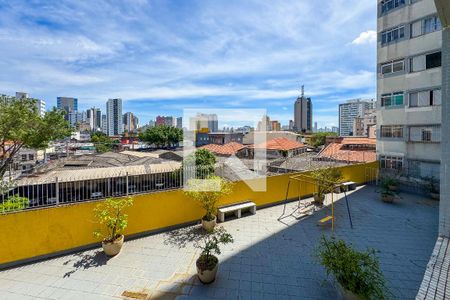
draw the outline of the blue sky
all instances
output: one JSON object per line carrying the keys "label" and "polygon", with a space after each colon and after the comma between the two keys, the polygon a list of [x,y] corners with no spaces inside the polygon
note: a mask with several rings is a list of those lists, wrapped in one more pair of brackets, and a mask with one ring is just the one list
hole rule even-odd
{"label": "blue sky", "polygon": [[308,0],[274,1],[219,0],[215,1],[168,0],[88,1],[0,1],[0,92],[13,95],[17,91],[26,91],[33,97],[45,99],[48,107],[55,105],[57,96],[77,97],[81,109],[95,106],[104,109],[107,98],[119,97],[124,100],[124,111],[133,111],[141,120],[141,124],[160,114],[181,116],[183,108],[251,108],[266,109],[270,117],[286,124],[293,116],[293,104],[299,93],[300,85],[304,83],[306,95],[312,97],[314,108],[314,120],[321,126],[337,125],[337,104],[351,98],[374,98],[376,82],[376,0],[342,0],[312,1]]}

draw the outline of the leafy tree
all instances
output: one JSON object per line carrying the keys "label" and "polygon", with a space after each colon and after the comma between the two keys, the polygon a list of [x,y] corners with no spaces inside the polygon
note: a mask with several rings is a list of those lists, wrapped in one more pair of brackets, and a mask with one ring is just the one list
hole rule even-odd
{"label": "leafy tree", "polygon": [[186,157],[183,163],[183,167],[197,167],[197,178],[205,178],[210,176],[214,174],[215,168],[216,158],[214,154],[210,151],[206,149],[199,149],[192,153]]}
{"label": "leafy tree", "polygon": [[168,147],[172,147],[179,143],[183,138],[183,130],[172,126],[160,125],[153,127],[149,128],[145,131],[139,134],[139,138],[143,141],[150,145],[154,145],[159,148]]}
{"label": "leafy tree", "polygon": [[51,141],[69,136],[71,132],[70,126],[64,118],[64,112],[54,109],[52,111],[46,112],[44,117],[41,117],[37,109],[35,100],[31,99],[17,99],[13,97],[8,97],[2,96],[0,99],[0,178],[2,178],[9,166],[13,161],[14,157],[23,147],[35,149],[45,149]]}
{"label": "leafy tree", "polygon": [[91,134],[91,142],[95,145],[97,152],[104,153],[112,150],[114,144],[108,136],[102,132],[95,132]]}
{"label": "leafy tree", "polygon": [[318,147],[324,145],[326,141],[326,137],[335,136],[337,136],[337,133],[331,132],[320,132],[318,133],[314,133],[311,137],[311,146],[316,147]]}

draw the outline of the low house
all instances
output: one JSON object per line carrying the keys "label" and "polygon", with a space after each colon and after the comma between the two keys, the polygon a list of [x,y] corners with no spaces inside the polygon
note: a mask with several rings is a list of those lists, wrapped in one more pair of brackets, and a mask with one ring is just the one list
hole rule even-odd
{"label": "low house", "polygon": [[247,155],[251,158],[253,158],[256,150],[266,150],[266,156],[268,159],[272,159],[286,157],[292,157],[305,152],[307,148],[305,144],[287,138],[281,137],[283,138],[277,138],[271,139],[263,143],[258,144],[254,145],[248,147],[248,151]]}
{"label": "low house", "polygon": [[224,145],[233,142],[237,143],[242,144],[244,134],[241,132],[211,132],[209,133],[208,134],[208,139],[210,144],[215,144]]}
{"label": "low house", "polygon": [[233,142],[231,142],[223,145],[215,144],[210,144],[200,147],[200,149],[206,149],[218,156],[229,156],[234,155],[240,157],[246,156],[245,155],[246,151],[245,153],[246,146],[243,145],[239,143]]}
{"label": "low house", "polygon": [[362,137],[336,137],[332,139],[327,139],[327,144],[317,156],[317,159],[334,161],[345,162],[351,162],[356,163],[361,162],[369,162],[376,161],[376,139],[372,138]]}

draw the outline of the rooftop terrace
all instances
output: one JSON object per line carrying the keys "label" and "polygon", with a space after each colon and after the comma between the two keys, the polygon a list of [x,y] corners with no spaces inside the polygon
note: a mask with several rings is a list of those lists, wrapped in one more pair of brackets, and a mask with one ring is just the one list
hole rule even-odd
{"label": "rooftop terrace", "polygon": [[[223,226],[233,235],[235,242],[224,247],[220,260],[219,272],[215,282],[209,285],[201,285],[195,277],[195,261],[199,253],[190,242],[198,233],[198,225],[127,241],[118,256],[108,259],[99,248],[34,263],[0,272],[0,298],[11,299],[25,299],[35,297],[50,299],[70,298],[77,299],[101,299],[122,298],[123,292],[138,292],[154,299],[174,298],[257,299],[336,299],[338,295],[332,281],[326,279],[325,271],[314,259],[314,250],[322,234],[331,235],[331,228],[317,227],[318,220],[328,213],[327,207],[309,216],[301,216],[297,209],[297,201],[286,205],[284,216],[280,221],[284,206],[280,205],[258,210],[256,214],[225,222]],[[375,187],[361,186],[348,197],[354,227],[350,228],[344,200],[335,203],[335,235],[346,240],[361,250],[370,247],[378,249],[382,269],[390,291],[396,299],[414,299],[418,292],[427,264],[436,242],[438,222],[438,202],[415,195],[401,194],[402,199],[393,205],[381,202]]]}

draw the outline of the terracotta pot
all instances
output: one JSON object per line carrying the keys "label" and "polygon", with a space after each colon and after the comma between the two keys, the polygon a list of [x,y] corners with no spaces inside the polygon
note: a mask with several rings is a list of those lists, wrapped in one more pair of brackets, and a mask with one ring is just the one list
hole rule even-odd
{"label": "terracotta pot", "polygon": [[338,284],[341,296],[343,300],[358,300],[363,299],[363,298],[352,292],[348,290],[341,286],[341,284]]}
{"label": "terracotta pot", "polygon": [[203,228],[207,231],[212,231],[214,228],[216,224],[216,220],[217,220],[216,216],[214,216],[214,219],[210,221],[204,220],[202,217],[202,224]]}
{"label": "terracotta pot", "polygon": [[110,256],[114,256],[118,254],[120,252],[123,245],[124,239],[124,235],[121,235],[121,236],[112,242],[107,242],[103,241],[102,244],[103,249],[106,255]]}
{"label": "terracotta pot", "polygon": [[314,200],[314,205],[319,206],[323,206],[325,196],[323,194],[321,198],[318,194],[314,194],[313,196]]}
{"label": "terracotta pot", "polygon": [[440,199],[440,195],[439,193],[435,193],[431,192],[430,194],[430,198],[434,200],[438,200]]}
{"label": "terracotta pot", "polygon": [[383,195],[382,193],[381,197],[382,201],[386,203],[393,203],[395,198],[395,195]]}
{"label": "terracotta pot", "polygon": [[220,265],[217,263],[212,270],[203,270],[197,266],[197,274],[199,279],[203,284],[207,284],[211,283],[215,280],[218,269],[218,265]]}

